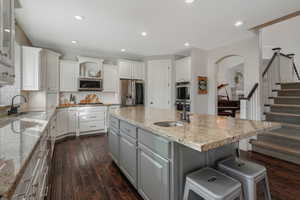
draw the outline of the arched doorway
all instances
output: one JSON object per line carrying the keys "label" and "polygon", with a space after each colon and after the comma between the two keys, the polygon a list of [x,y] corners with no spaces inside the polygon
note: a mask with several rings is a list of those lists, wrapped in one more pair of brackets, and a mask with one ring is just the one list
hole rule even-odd
{"label": "arched doorway", "polygon": [[237,55],[228,55],[219,59],[215,64],[216,70],[215,69],[216,91],[216,110],[218,115],[225,116],[235,117],[239,118],[240,104],[240,98],[244,97],[245,90],[244,85],[244,71],[245,60],[243,56]]}

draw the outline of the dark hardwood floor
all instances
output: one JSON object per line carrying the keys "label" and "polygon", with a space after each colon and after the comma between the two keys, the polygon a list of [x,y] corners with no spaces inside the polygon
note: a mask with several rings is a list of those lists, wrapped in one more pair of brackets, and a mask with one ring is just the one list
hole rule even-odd
{"label": "dark hardwood floor", "polygon": [[50,198],[52,200],[142,200],[133,187],[122,174],[110,158],[107,151],[107,136],[96,136],[94,137],[90,137],[68,140],[64,142],[57,144],[55,148],[54,157],[52,168],[51,185],[52,184]]}
{"label": "dark hardwood floor", "polygon": [[[96,136],[77,139],[68,140],[56,145],[50,179],[52,187],[49,195],[49,199],[54,200],[143,200],[130,183],[125,178],[117,167],[111,160],[107,151],[107,136]],[[244,153],[241,155],[246,158],[267,166],[272,196],[277,200],[300,200],[300,166],[290,163],[265,156],[255,153]]]}

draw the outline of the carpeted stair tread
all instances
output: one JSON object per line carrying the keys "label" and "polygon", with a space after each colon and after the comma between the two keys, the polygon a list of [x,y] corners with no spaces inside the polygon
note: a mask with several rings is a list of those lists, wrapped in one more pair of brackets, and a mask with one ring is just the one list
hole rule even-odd
{"label": "carpeted stair tread", "polygon": [[265,141],[251,140],[251,144],[254,145],[271,150],[276,151],[277,151],[288,154],[292,154],[300,157],[300,149],[290,148],[285,146],[281,146],[277,144],[270,143]]}

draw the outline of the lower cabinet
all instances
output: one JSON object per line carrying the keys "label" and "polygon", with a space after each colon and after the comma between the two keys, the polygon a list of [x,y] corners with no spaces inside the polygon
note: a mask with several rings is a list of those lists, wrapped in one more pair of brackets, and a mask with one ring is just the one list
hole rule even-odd
{"label": "lower cabinet", "polygon": [[169,184],[170,186],[169,179],[169,161],[161,157],[142,145],[139,145],[138,154],[138,190],[145,200],[169,200]]}
{"label": "lower cabinet", "polygon": [[118,133],[117,133],[111,128],[109,131],[108,139],[109,145],[109,151],[112,158],[116,164],[119,164],[119,152],[120,154],[119,147],[119,137]]}
{"label": "lower cabinet", "polygon": [[120,136],[120,160],[119,164],[121,169],[127,177],[132,184],[136,187],[137,185],[137,151],[136,140],[133,139],[129,137],[124,136]]}
{"label": "lower cabinet", "polygon": [[[136,188],[144,200],[170,200],[170,172],[169,147],[169,142],[164,139],[147,132],[137,129],[138,134],[136,138],[131,137],[129,126],[136,130],[137,128],[130,124],[128,124],[127,129],[123,127],[125,123],[115,118],[111,118],[108,138],[109,142],[109,150],[111,157],[128,179]],[[121,129],[117,128],[116,124],[120,124]],[[123,132],[128,129],[128,131]]]}

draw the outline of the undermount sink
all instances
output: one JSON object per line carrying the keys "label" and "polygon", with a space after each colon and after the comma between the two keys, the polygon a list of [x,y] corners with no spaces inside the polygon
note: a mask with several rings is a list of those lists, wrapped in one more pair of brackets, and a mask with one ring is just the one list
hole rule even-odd
{"label": "undermount sink", "polygon": [[178,127],[176,126],[180,127],[185,125],[181,122],[179,121],[164,121],[162,122],[157,122],[153,124],[158,126],[165,127]]}

